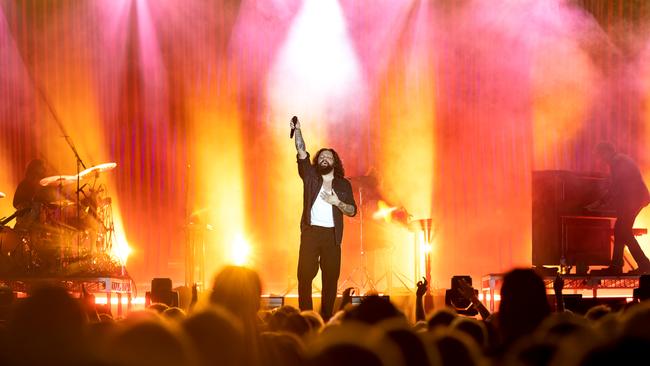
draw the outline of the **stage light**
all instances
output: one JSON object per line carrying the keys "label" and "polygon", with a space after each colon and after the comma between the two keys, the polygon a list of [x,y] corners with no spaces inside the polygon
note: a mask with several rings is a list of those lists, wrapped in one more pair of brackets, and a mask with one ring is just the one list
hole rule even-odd
{"label": "stage light", "polygon": [[122,266],[126,266],[127,261],[130,254],[131,254],[132,250],[129,246],[122,231],[118,233],[116,230],[115,234],[116,238],[115,242],[115,246],[113,250],[113,255],[117,258],[119,262]]}
{"label": "stage light", "polygon": [[251,246],[243,236],[244,235],[239,234],[235,238],[232,243],[231,248],[231,263],[240,266],[246,265],[249,261],[251,250]]}
{"label": "stage light", "polygon": [[415,283],[424,276],[430,284],[431,282],[431,258],[434,249],[432,219],[422,219],[409,222],[409,230],[414,233],[415,242],[415,246],[414,250],[415,254],[415,270],[414,283]]}
{"label": "stage light", "polygon": [[[485,294],[480,293],[478,296],[479,300],[482,301],[488,301],[488,302],[492,300],[492,296],[489,294]],[[501,298],[499,294],[495,294],[494,297],[494,301],[497,302],[501,301]]]}
{"label": "stage light", "polygon": [[294,114],[308,117],[311,121],[320,119],[332,122],[345,120],[344,116],[349,112],[345,107],[352,110],[361,109],[360,102],[364,94],[364,83],[358,59],[347,31],[344,14],[337,0],[305,0],[295,18],[288,33],[286,40],[279,52],[269,76],[268,87],[274,114],[284,117]]}
{"label": "stage light", "polygon": [[[106,296],[97,296],[96,294],[95,300],[95,304],[100,305],[108,305],[108,300]],[[145,305],[145,297],[139,296],[141,297],[132,298],[131,305]],[[111,296],[111,305],[117,305],[120,300],[118,300],[117,296]],[[124,295],[121,299],[121,305],[128,305],[128,298]]]}
{"label": "stage light", "polygon": [[154,278],[151,282],[151,291],[145,293],[145,307],[153,303],[162,303],[167,305],[171,307],[178,307],[179,303],[179,296],[178,292],[172,290],[172,280],[169,278]]}
{"label": "stage light", "polygon": [[112,209],[113,213],[113,241],[111,249],[111,255],[119,261],[122,266],[126,266],[128,258],[132,251],[126,238],[123,222],[119,205],[117,202],[114,202]]}
{"label": "stage light", "polygon": [[381,220],[382,219],[386,222],[391,222],[391,213],[397,209],[397,207],[393,207],[389,206],[385,201],[379,200],[378,203],[378,207],[377,211],[373,214],[373,219],[377,220]]}

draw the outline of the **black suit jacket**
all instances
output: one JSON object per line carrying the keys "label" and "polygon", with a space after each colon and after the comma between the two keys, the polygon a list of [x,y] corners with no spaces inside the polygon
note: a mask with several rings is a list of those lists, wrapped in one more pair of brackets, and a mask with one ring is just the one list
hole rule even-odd
{"label": "black suit jacket", "polygon": [[[303,210],[301,220],[301,232],[311,225],[311,209],[320,191],[323,181],[322,177],[310,163],[310,156],[308,152],[305,159],[297,158],[298,172],[303,182]],[[342,202],[353,205],[355,209],[355,216],[357,211],[357,207],[354,198],[351,185],[349,181],[343,177],[335,176],[332,183],[332,188]],[[336,242],[339,246],[342,242],[343,232],[343,213],[336,207],[332,205]]]}

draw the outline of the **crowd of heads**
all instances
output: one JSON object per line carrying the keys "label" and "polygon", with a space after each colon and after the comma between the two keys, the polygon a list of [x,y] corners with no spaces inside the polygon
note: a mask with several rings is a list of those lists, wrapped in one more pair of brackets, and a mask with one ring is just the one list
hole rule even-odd
{"label": "crowd of heads", "polygon": [[54,286],[42,286],[20,301],[4,295],[7,288],[2,289],[3,320],[0,326],[0,365],[133,365],[143,366],[188,365],[315,365],[378,365],[468,365],[614,365],[646,358],[650,343],[650,309],[647,287],[637,290],[638,301],[615,309],[600,304],[583,313],[567,311],[557,312],[549,301],[543,280],[531,269],[515,269],[504,275],[499,310],[484,319],[459,315],[451,308],[435,308],[423,321],[413,322],[386,297],[366,296],[357,304],[348,304],[325,322],[316,311],[305,311],[286,305],[270,310],[261,310],[262,285],[258,274],[253,270],[233,266],[222,269],[216,276],[211,291],[197,304],[184,309],[159,303],[151,304],[144,310],[132,311],[122,318],[98,312],[93,300],[75,297],[62,288]]}

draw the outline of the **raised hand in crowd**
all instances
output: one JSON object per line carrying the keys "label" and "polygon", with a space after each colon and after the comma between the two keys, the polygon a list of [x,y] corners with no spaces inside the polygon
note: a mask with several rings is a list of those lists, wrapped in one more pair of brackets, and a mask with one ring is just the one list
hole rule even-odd
{"label": "raised hand in crowd", "polygon": [[348,287],[343,291],[342,296],[341,302],[339,308],[339,310],[343,310],[347,304],[351,303],[351,297],[354,291],[354,287]]}
{"label": "raised hand in crowd", "polygon": [[422,281],[417,281],[416,300],[416,307],[415,311],[416,321],[425,321],[425,314],[423,302],[423,298],[428,290],[428,281],[423,276]]}
{"label": "raised hand in crowd", "polygon": [[564,280],[562,276],[558,273],[555,278],[553,284],[554,291],[556,300],[556,311],[559,312],[563,312],[565,309],[562,292],[564,287]]}
{"label": "raised hand in crowd", "polygon": [[461,295],[467,299],[470,300],[473,306],[479,313],[484,320],[491,316],[489,311],[480,300],[477,295],[477,291],[462,278],[458,280],[459,286],[458,290]]}
{"label": "raised hand in crowd", "polygon": [[191,295],[191,300],[189,306],[189,311],[193,311],[192,310],[198,301],[198,287],[196,283],[195,282],[192,286]]}

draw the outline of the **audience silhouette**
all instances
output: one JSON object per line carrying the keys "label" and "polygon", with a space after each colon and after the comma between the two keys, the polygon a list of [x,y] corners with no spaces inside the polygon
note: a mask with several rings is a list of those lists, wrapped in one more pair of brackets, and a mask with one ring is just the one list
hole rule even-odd
{"label": "audience silhouette", "polygon": [[[428,316],[419,313],[415,325],[387,298],[375,295],[365,296],[357,306],[347,302],[326,324],[316,311],[302,311],[287,305],[271,310],[260,310],[261,280],[255,270],[227,265],[215,276],[211,291],[199,302],[195,286],[191,303],[186,300],[184,308],[155,303],[143,311],[130,311],[125,318],[114,319],[110,314],[97,311],[90,293],[76,299],[63,288],[46,284],[35,288],[27,298],[16,300],[8,287],[0,287],[2,318],[0,325],[0,365],[114,365],[118,366],[213,365],[287,366],[312,365],[442,366],[507,365],[607,365],[631,363],[647,358],[646,352],[650,347],[650,304],[648,300],[649,277],[643,277],[635,293],[635,301],[620,309],[598,305],[581,314],[559,308],[553,313],[542,278],[531,269],[514,269],[504,275],[498,312],[489,314],[470,286],[462,291],[480,311],[480,317],[460,316],[451,308],[437,308]],[[561,292],[561,278],[555,280],[555,290]]]}

